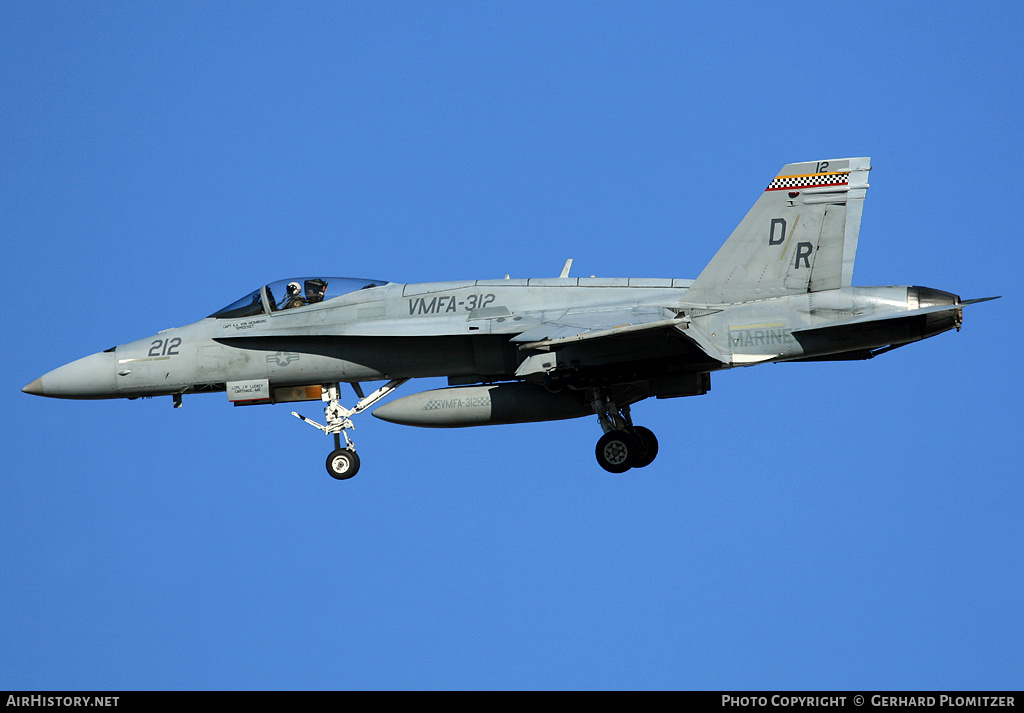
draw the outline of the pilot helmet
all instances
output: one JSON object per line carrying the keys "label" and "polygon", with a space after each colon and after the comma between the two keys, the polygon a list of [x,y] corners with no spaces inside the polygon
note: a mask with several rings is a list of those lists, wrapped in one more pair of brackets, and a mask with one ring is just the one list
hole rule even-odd
{"label": "pilot helmet", "polygon": [[289,295],[298,295],[301,290],[301,285],[297,282],[290,282],[287,286],[287,291]]}

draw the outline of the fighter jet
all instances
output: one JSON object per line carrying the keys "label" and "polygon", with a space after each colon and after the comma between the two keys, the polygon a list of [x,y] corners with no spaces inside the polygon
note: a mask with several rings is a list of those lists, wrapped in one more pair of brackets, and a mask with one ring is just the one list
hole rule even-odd
{"label": "fighter jet", "polygon": [[[650,465],[659,451],[654,433],[632,421],[631,406],[645,399],[696,396],[709,392],[712,372],[773,362],[861,360],[962,326],[963,306],[995,297],[964,301],[956,294],[920,286],[853,287],[852,279],[870,158],[846,158],[786,164],[696,279],[569,277],[571,259],[557,278],[472,280],[408,284],[379,280],[315,276],[270,282],[195,323],[102,351],[55,369],[24,387],[25,393],[71,400],[171,396],[177,408],[185,395],[220,391],[236,406],[311,401],[324,403],[325,424],[292,412],[294,416],[333,438],[335,447],[325,462],[330,475],[340,480],[354,476],[361,465],[350,432],[355,417],[413,378],[448,377],[448,386],[393,400],[372,412],[385,421],[421,427],[446,428],[530,422],[595,416],[603,432],[594,450],[600,467],[615,474]],[[355,405],[342,406],[342,382],[353,386]],[[367,395],[363,383],[387,382]]]}

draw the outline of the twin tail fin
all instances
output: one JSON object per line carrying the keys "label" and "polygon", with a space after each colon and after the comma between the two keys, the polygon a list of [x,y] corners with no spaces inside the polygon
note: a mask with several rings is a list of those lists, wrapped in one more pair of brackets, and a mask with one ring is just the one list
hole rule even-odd
{"label": "twin tail fin", "polygon": [[686,301],[713,304],[744,302],[784,295],[819,291],[851,286],[864,198],[866,194],[870,158],[862,157],[787,164],[781,170],[688,290]]}

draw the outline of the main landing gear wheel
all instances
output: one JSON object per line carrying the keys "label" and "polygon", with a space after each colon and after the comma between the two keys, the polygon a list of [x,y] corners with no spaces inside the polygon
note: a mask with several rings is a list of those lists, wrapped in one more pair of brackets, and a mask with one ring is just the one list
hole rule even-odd
{"label": "main landing gear wheel", "polygon": [[355,452],[347,448],[339,448],[330,453],[326,461],[327,472],[334,478],[338,480],[345,480],[351,478],[358,472],[360,465],[359,457]]}
{"label": "main landing gear wheel", "polygon": [[602,468],[611,473],[623,473],[633,467],[633,461],[639,454],[640,447],[637,438],[625,431],[618,430],[605,433],[599,440],[596,447],[596,454],[598,462]]}
{"label": "main landing gear wheel", "polygon": [[657,439],[651,430],[641,426],[636,426],[633,430],[639,445],[638,451],[632,463],[633,467],[640,468],[645,467],[651,464],[657,456],[659,447]]}
{"label": "main landing gear wheel", "polygon": [[658,454],[658,442],[653,432],[646,428],[633,425],[629,405],[618,407],[614,401],[609,390],[605,388],[594,388],[589,395],[593,409],[605,433],[599,440],[596,447],[596,456],[599,464],[604,470],[614,473],[622,473],[634,467],[641,468],[650,465]]}

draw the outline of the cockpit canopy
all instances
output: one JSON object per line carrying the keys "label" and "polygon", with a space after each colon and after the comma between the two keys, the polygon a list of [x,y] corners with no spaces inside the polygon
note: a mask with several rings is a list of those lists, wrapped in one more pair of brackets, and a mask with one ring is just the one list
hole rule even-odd
{"label": "cockpit canopy", "polygon": [[264,314],[281,310],[303,307],[353,292],[385,285],[388,281],[353,278],[317,277],[286,279],[267,284],[238,300],[210,315],[210,317],[221,319],[246,317]]}

